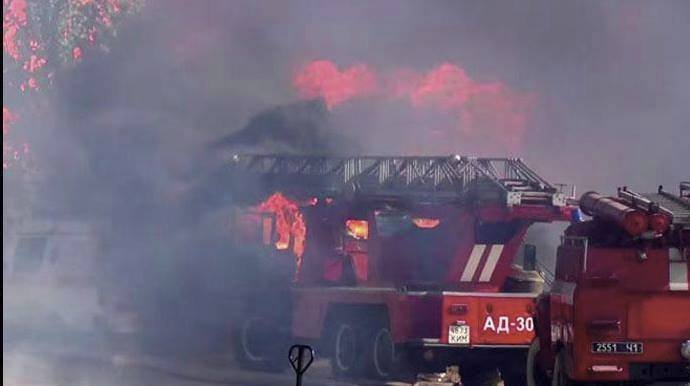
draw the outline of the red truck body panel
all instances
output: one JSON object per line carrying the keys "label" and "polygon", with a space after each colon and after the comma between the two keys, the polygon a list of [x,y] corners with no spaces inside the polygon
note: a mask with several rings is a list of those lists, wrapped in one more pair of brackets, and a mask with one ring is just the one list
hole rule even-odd
{"label": "red truck body panel", "polygon": [[[550,337],[545,336],[546,330],[539,330],[543,350],[553,353],[562,348],[566,351],[568,360],[567,372],[570,379],[582,381],[620,381],[632,379],[631,365],[639,363],[652,364],[683,363],[679,347],[690,337],[690,294],[687,280],[690,264],[687,259],[676,261],[672,256],[679,254],[671,248],[646,250],[646,259],[641,259],[639,250],[632,248],[588,248],[586,255],[582,248],[562,245],[559,249],[559,264],[557,268],[557,279],[551,292],[545,296],[549,304],[549,309],[540,310],[539,319],[550,323]],[[597,343],[624,342],[641,344],[640,352],[622,353],[604,352],[610,348]],[[678,277],[685,277],[685,282],[679,282]],[[542,317],[542,312],[549,312],[548,317]],[[685,274],[678,275],[679,270]]]}
{"label": "red truck body panel", "polygon": [[[512,264],[530,224],[534,221],[565,220],[572,208],[542,207],[531,205],[515,206],[508,209],[497,206],[486,206],[478,210],[449,205],[408,211],[412,218],[432,218],[436,224],[432,229],[418,229],[399,237],[380,234],[375,213],[369,213],[359,218],[369,224],[368,239],[343,238],[341,246],[349,261],[333,253],[333,245],[327,242],[328,227],[316,229],[319,219],[330,209],[319,206],[305,206],[301,210],[308,228],[305,250],[293,289],[293,313],[291,328],[294,338],[319,339],[324,336],[329,312],[335,307],[347,305],[373,305],[386,307],[393,340],[397,343],[481,347],[504,346],[528,346],[534,335],[533,313],[535,294],[503,292],[503,286],[514,269]],[[272,245],[275,237],[265,234],[275,232],[270,214],[244,211],[236,216],[243,231],[235,233],[245,243]],[[450,343],[448,337],[450,325],[469,325],[470,337],[467,343]],[[343,283],[347,264],[351,264],[354,282]],[[419,289],[407,288],[408,284],[424,280],[431,282],[422,283]],[[450,312],[456,305],[464,305],[464,314]],[[338,223],[345,223],[348,217],[332,209],[339,218]],[[429,243],[437,245],[439,249],[429,249]]]}
{"label": "red truck body panel", "polygon": [[[329,308],[340,305],[384,305],[388,311],[392,335],[395,342],[402,344],[428,343],[434,345],[454,345],[460,347],[528,346],[534,336],[533,312],[535,294],[527,293],[521,294],[444,292],[440,293],[414,292],[403,293],[391,288],[379,288],[334,287],[330,288],[300,288],[294,290],[295,302],[292,328],[293,336],[308,339],[319,339],[322,335]],[[470,337],[468,344],[454,344],[449,342],[448,333],[450,325],[469,325]]]}
{"label": "red truck body panel", "polygon": [[527,293],[456,293],[444,293],[443,302],[443,327],[441,331],[441,342],[449,344],[449,328],[453,325],[468,325],[470,329],[470,341],[468,345],[472,347],[483,346],[528,346],[534,337],[534,325],[533,318],[535,294]]}

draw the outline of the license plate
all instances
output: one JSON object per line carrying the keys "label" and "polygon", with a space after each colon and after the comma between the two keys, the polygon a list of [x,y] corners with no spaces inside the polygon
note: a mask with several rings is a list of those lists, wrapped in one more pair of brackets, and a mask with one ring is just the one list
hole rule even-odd
{"label": "license plate", "polygon": [[593,353],[597,353],[606,354],[610,353],[615,354],[643,354],[643,343],[635,342],[593,342],[591,348]]}
{"label": "license plate", "polygon": [[470,344],[470,327],[467,325],[450,325],[449,328],[448,340],[449,344]]}

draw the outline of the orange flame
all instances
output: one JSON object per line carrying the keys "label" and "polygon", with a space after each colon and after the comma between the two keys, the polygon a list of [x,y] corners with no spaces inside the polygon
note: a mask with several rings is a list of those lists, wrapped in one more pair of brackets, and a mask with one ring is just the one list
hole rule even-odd
{"label": "orange flame", "polygon": [[515,149],[520,145],[525,133],[535,96],[513,91],[504,84],[499,82],[480,83],[470,78],[464,69],[451,63],[444,63],[422,76],[408,78],[405,85],[397,85],[399,96],[401,88],[408,91],[406,95],[412,105],[419,108],[423,107],[447,112],[457,117],[460,130],[468,136],[489,135],[492,140],[503,144],[506,148]]}
{"label": "orange flame", "polygon": [[331,61],[317,59],[300,70],[293,79],[293,84],[302,98],[322,97],[330,110],[348,100],[372,96],[407,101],[413,108],[434,110],[448,114],[455,118],[457,123],[456,131],[467,137],[482,138],[488,137],[492,142],[500,145],[509,150],[515,150],[521,145],[530,119],[535,99],[533,94],[517,92],[500,82],[480,82],[470,77],[462,67],[446,62],[425,73],[399,69],[381,77],[367,65],[360,64],[341,70]]}
{"label": "orange flame", "polygon": [[298,265],[304,251],[306,232],[306,226],[304,220],[297,203],[288,199],[282,193],[278,192],[272,195],[257,207],[257,211],[273,213],[276,219],[276,230],[278,235],[278,239],[275,244],[276,248],[282,250],[289,248],[291,238],[293,242],[293,252],[298,258]]}
{"label": "orange flame", "polygon": [[300,70],[293,79],[293,84],[299,92],[301,97],[309,99],[319,97],[323,98],[328,108],[330,109],[352,98],[369,95],[377,88],[375,74],[366,65],[358,64],[340,71],[332,61],[318,60],[312,62]]}
{"label": "orange flame", "polygon": [[356,239],[367,240],[368,238],[368,222],[365,220],[346,220],[346,227],[348,235],[352,236]]}
{"label": "orange flame", "polygon": [[440,220],[439,219],[429,218],[413,218],[412,220],[415,225],[420,228],[427,229],[434,228],[440,224]]}

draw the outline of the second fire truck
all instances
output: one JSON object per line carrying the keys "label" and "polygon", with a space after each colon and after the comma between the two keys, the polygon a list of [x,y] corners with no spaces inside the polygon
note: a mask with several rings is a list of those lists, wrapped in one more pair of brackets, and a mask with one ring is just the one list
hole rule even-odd
{"label": "second fire truck", "polygon": [[593,192],[586,193],[580,200],[580,207],[592,220],[571,225],[564,234],[562,244],[558,249],[554,284],[550,291],[539,297],[537,311],[537,336],[530,349],[528,369],[530,384],[549,384],[562,386],[588,382],[628,382],[637,384],[658,381],[690,381],[690,290],[688,282],[690,267],[690,183],[681,183],[679,196],[665,191],[660,187],[656,193],[640,195],[621,187],[616,197],[606,197]]}

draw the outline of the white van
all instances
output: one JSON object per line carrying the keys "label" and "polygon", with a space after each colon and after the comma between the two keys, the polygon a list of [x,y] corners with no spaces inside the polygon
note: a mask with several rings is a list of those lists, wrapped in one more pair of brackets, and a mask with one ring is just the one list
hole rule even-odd
{"label": "white van", "polygon": [[3,327],[43,332],[71,332],[84,333],[93,332],[103,326],[103,321],[114,319],[103,299],[102,284],[99,280],[104,257],[100,234],[104,229],[102,224],[80,220],[31,220],[23,220],[4,235],[3,246]]}

